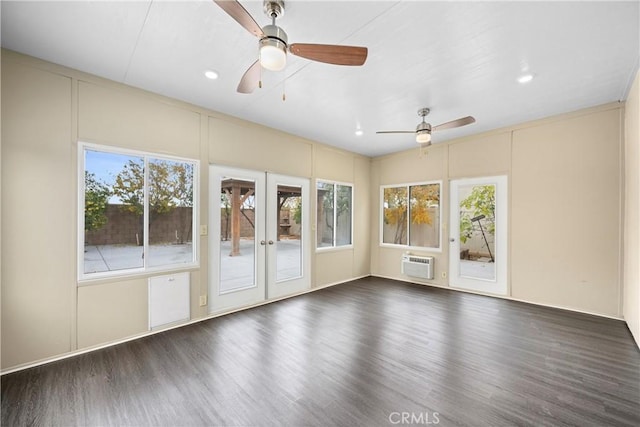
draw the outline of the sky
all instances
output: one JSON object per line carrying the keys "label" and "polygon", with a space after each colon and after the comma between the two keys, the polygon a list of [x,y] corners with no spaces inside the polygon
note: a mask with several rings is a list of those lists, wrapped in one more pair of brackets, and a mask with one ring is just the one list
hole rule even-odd
{"label": "sky", "polygon": [[[85,152],[85,170],[94,174],[98,180],[111,187],[115,183],[115,178],[129,160],[133,160],[138,159],[141,163],[144,158],[129,155],[110,153],[106,152],[94,151],[87,149]],[[109,200],[109,204],[121,204],[122,202],[117,196],[112,196]]]}
{"label": "sky", "polygon": [[141,162],[143,161],[142,157],[104,152],[85,150],[85,170],[94,174],[99,181],[101,181],[109,186],[113,185],[115,178],[129,160],[137,159]]}

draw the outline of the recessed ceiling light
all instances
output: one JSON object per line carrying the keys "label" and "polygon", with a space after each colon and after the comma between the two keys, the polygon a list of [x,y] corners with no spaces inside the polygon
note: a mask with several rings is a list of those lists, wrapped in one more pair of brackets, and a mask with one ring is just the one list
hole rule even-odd
{"label": "recessed ceiling light", "polygon": [[219,76],[218,72],[212,70],[208,70],[204,73],[207,78],[214,80],[218,78]]}
{"label": "recessed ceiling light", "polygon": [[358,129],[355,131],[355,135],[358,136],[362,136],[364,132],[363,131],[362,129]]}
{"label": "recessed ceiling light", "polygon": [[522,84],[528,83],[529,82],[533,80],[534,76],[533,74],[524,74],[519,77],[518,77],[517,81]]}

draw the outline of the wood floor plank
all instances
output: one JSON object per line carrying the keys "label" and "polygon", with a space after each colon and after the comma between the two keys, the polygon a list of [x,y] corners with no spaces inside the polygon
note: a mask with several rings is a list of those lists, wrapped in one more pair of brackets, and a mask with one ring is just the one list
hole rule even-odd
{"label": "wood floor plank", "polygon": [[640,426],[640,354],[624,322],[550,308],[376,278],[366,278],[272,304],[202,322],[105,349],[2,376],[2,426],[110,426],[130,425],[233,426],[381,426],[398,425],[404,412],[415,424],[461,425]]}

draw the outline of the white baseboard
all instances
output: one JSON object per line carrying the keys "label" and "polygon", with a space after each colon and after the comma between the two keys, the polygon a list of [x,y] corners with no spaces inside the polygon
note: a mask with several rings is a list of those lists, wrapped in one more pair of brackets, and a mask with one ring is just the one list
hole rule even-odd
{"label": "white baseboard", "polygon": [[399,281],[422,286],[427,286],[450,290],[460,292],[492,297],[493,297],[540,306],[564,310],[611,319],[624,321],[624,318],[620,316],[614,316],[572,308],[563,306],[547,304],[521,299],[515,298],[509,296],[479,292],[475,291],[440,285],[435,283],[414,281],[410,279],[400,278],[381,275],[373,274],[370,276]]}

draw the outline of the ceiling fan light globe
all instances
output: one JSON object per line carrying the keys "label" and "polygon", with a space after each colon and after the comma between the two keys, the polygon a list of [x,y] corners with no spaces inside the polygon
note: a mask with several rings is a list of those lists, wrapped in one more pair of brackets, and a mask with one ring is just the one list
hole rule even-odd
{"label": "ceiling fan light globe", "polygon": [[268,70],[275,71],[279,71],[283,69],[286,65],[286,51],[282,48],[278,46],[268,45],[261,45],[260,52],[260,63],[262,67]]}
{"label": "ceiling fan light globe", "polygon": [[429,131],[425,130],[417,132],[416,137],[416,142],[422,144],[426,144],[431,142],[431,134]]}

